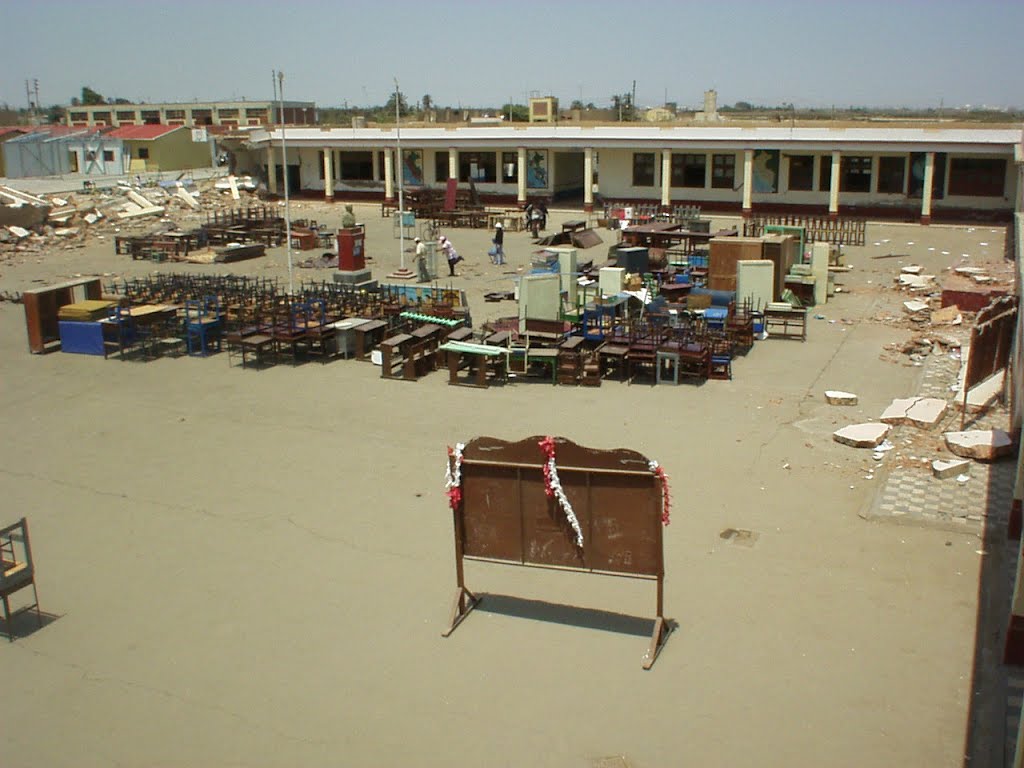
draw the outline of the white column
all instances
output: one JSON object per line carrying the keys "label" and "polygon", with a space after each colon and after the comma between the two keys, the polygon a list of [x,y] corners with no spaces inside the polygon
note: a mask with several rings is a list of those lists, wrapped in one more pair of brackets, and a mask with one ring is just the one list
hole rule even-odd
{"label": "white column", "polygon": [[394,182],[393,153],[389,150],[385,150],[384,158],[385,190],[385,200],[390,201],[394,201]]}
{"label": "white column", "polygon": [[666,207],[670,206],[671,196],[671,168],[672,152],[668,149],[662,149],[662,156],[661,181],[661,206]]}
{"label": "white column", "polygon": [[526,168],[527,156],[525,147],[519,147],[517,151],[517,202],[522,203],[526,202],[527,178],[526,180],[527,172]]}
{"label": "white column", "polygon": [[324,148],[324,162],[323,162],[325,186],[325,199],[332,200],[334,196],[333,161],[333,149]]}
{"label": "white column", "polygon": [[378,152],[375,150],[371,152],[372,158],[372,180],[376,182],[380,182],[380,171],[378,161]]}
{"label": "white column", "polygon": [[921,223],[926,224],[930,222],[931,217],[932,195],[932,190],[934,179],[934,172],[935,152],[928,152],[926,155],[925,169],[923,182],[921,216]]}
{"label": "white column", "polygon": [[454,147],[450,147],[448,151],[448,178],[457,180],[459,175],[458,152]]}
{"label": "white column", "polygon": [[753,149],[744,149],[743,189],[742,212],[746,217],[752,211]]}
{"label": "white column", "polygon": [[271,143],[267,148],[268,184],[268,189],[270,193],[277,194],[278,190],[274,148]]}
{"label": "white column", "polygon": [[593,208],[593,148],[587,146],[584,150],[584,210],[590,212]]}
{"label": "white column", "polygon": [[831,155],[831,171],[829,201],[829,216],[837,216],[839,211],[840,172],[841,172],[840,151],[833,151]]}

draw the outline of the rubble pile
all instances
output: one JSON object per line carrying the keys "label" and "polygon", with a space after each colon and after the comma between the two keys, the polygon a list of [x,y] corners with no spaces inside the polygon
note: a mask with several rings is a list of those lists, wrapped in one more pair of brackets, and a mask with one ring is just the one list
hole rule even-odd
{"label": "rubble pile", "polygon": [[114,188],[38,197],[0,185],[0,262],[16,255],[81,248],[96,240],[112,239],[115,235],[150,234],[195,228],[204,223],[209,212],[236,207],[239,200],[255,198],[259,189],[251,177],[223,179],[167,181],[145,186],[121,182]]}

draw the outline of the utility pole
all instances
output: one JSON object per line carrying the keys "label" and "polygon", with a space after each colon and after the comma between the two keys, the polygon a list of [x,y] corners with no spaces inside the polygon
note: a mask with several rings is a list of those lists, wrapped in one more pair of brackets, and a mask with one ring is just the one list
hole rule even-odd
{"label": "utility pole", "polygon": [[289,284],[289,296],[294,293],[291,233],[289,186],[288,177],[287,153],[285,135],[285,122],[283,108],[283,85],[284,73],[278,70],[277,75],[278,86],[277,93],[279,100],[282,155],[283,176],[285,203],[286,237]]}
{"label": "utility pole", "polygon": [[632,120],[635,121],[637,112],[636,111],[636,80],[634,79],[632,83],[631,105],[632,111]]}
{"label": "utility pole", "polygon": [[26,78],[25,83],[29,124],[33,126],[35,122],[34,117],[34,110],[30,88],[30,81]]}
{"label": "utility pole", "polygon": [[399,214],[400,252],[400,271],[404,273],[405,269],[404,252],[404,163],[402,155],[400,131],[400,93],[397,77],[393,78],[395,86],[396,141],[397,147],[397,157],[399,193]]}

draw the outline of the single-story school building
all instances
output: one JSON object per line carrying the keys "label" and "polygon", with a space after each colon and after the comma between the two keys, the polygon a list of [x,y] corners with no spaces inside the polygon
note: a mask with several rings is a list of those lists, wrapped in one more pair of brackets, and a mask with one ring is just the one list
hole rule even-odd
{"label": "single-story school building", "polygon": [[[486,202],[523,202],[536,196],[590,210],[598,200],[698,205],[707,211],[848,215],[919,221],[969,219],[1006,220],[1021,207],[1022,132],[1019,128],[929,127],[740,127],[562,126],[552,125],[373,128],[287,128],[284,132],[290,193],[321,193],[328,199],[396,199],[397,191],[396,153],[400,142],[402,179],[405,187],[444,185],[451,177],[467,188],[471,182]],[[284,175],[281,128],[254,130],[249,139],[251,165],[262,169],[271,192],[278,192]]]}

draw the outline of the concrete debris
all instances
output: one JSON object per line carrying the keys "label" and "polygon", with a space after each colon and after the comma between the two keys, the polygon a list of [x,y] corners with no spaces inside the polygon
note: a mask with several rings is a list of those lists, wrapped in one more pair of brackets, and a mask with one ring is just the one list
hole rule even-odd
{"label": "concrete debris", "polygon": [[200,205],[197,199],[183,187],[179,187],[176,193],[177,197],[185,201],[188,206],[195,210],[200,208]]}
{"label": "concrete debris", "polygon": [[945,433],[944,437],[947,448],[956,455],[961,457],[985,461],[990,461],[1012,453],[1013,443],[1009,434],[1002,430],[994,429],[992,430],[971,430]]}
{"label": "concrete debris", "polygon": [[827,402],[832,405],[853,406],[858,404],[858,395],[842,391],[830,390],[825,392],[825,397]]}
{"label": "concrete debris", "polygon": [[833,433],[833,439],[837,442],[857,448],[875,448],[885,439],[890,429],[889,425],[875,422],[852,425],[843,428]]}
{"label": "concrete debris", "polygon": [[913,291],[924,290],[928,288],[934,279],[934,275],[923,275],[911,273],[902,273],[898,276],[897,280],[901,288],[907,288]]}
{"label": "concrete debris", "polygon": [[5,228],[17,238],[22,239],[28,237],[31,233],[30,231],[18,226],[10,225]]}
{"label": "concrete debris", "polygon": [[154,203],[152,202],[144,196],[131,189],[127,190],[127,197],[140,208],[145,209],[155,207]]}
{"label": "concrete debris", "polygon": [[965,459],[956,459],[954,460],[933,460],[932,465],[933,475],[939,479],[946,479],[963,474],[969,474],[970,470],[971,462]]}
{"label": "concrete debris", "polygon": [[904,310],[910,314],[914,314],[926,311],[930,308],[928,303],[920,300],[911,300],[903,303]]}
{"label": "concrete debris", "polygon": [[923,267],[919,265],[909,265],[901,268],[901,273],[913,275],[918,275],[922,272]]}
{"label": "concrete debris", "polygon": [[929,428],[935,426],[945,413],[947,406],[946,401],[938,398],[916,397],[893,400],[883,413],[880,420],[884,423],[892,425],[910,425],[923,428]]}
{"label": "concrete debris", "polygon": [[935,324],[958,325],[962,323],[963,319],[962,315],[957,305],[951,305],[935,311],[931,312],[931,322]]}
{"label": "concrete debris", "polygon": [[66,237],[76,235],[79,233],[80,229],[77,227],[70,227],[66,228],[60,228],[54,229],[53,234],[59,237]]}
{"label": "concrete debris", "polygon": [[[984,411],[1003,395],[1005,384],[1006,369],[999,371],[973,387],[967,394],[967,412],[977,412]],[[963,386],[963,370],[959,379],[954,401],[958,410],[963,410],[964,401]]]}

